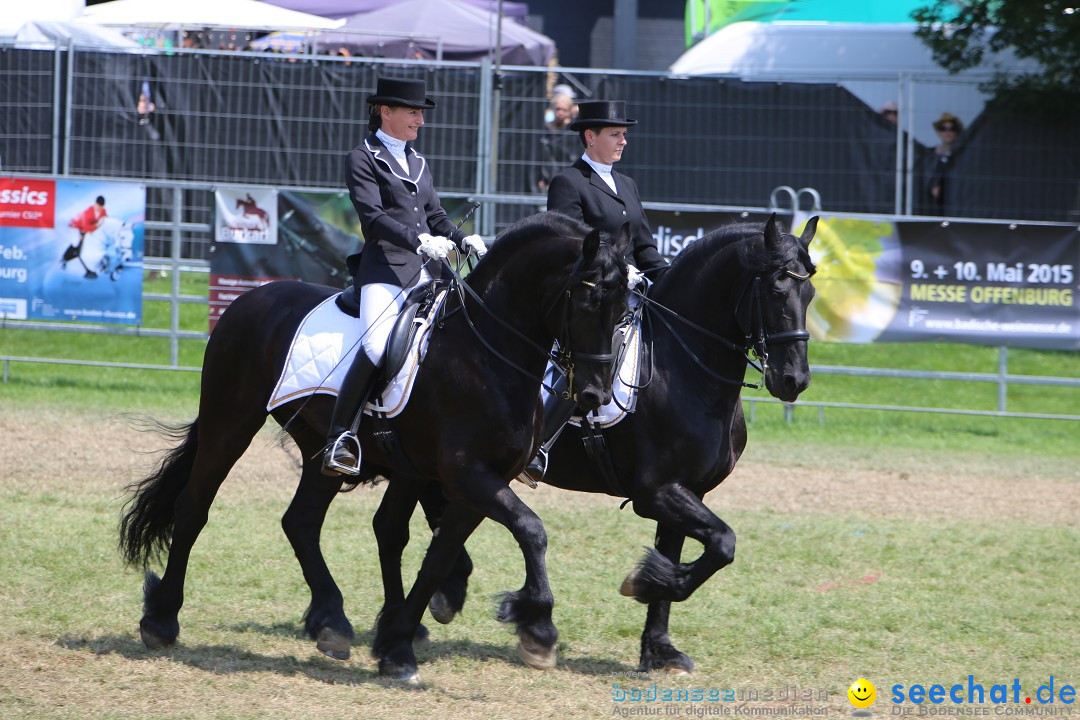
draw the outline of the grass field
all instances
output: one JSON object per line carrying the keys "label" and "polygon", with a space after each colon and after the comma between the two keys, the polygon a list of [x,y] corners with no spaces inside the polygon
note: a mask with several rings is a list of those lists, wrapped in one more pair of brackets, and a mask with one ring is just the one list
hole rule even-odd
{"label": "grass field", "polygon": [[[648,709],[679,717],[806,709],[839,717],[852,711],[845,689],[860,676],[877,684],[876,716],[895,715],[891,687],[976,682],[986,687],[1020,681],[1021,704],[980,706],[992,715],[1034,707],[1079,710],[1075,705],[1040,706],[1032,694],[1053,677],[1056,691],[1080,681],[1080,455],[1075,422],[828,410],[821,425],[815,411],[796,409],[793,423],[785,423],[777,406],[758,407],[746,455],[731,478],[706,499],[739,535],[736,561],[672,611],[672,640],[698,663],[691,677],[635,674],[644,607],[617,594],[618,585],[652,539],[653,527],[611,498],[514,487],[542,517],[550,534],[549,563],[560,633],[560,666],[549,672],[530,671],[516,658],[514,636],[492,619],[492,596],[523,581],[521,557],[504,529],[486,522],[467,545],[477,565],[464,614],[447,627],[428,621],[433,643],[419,654],[421,685],[401,686],[379,679],[366,650],[381,594],[370,522],[382,488],[362,489],[339,498],[331,509],[322,541],[358,635],[352,660],[341,664],[323,657],[299,631],[307,590],[279,524],[297,478],[294,457],[267,427],[224,485],[192,557],[179,645],[170,651],[147,651],[138,640],[141,574],[121,566],[115,532],[125,485],[149,469],[161,440],[134,430],[123,412],[143,412],[165,420],[190,420],[197,407],[198,374],[19,365],[0,396],[0,718],[602,718]],[[814,363],[992,370],[995,358],[980,349],[940,346],[854,347],[813,344]],[[100,338],[0,329],[0,354],[111,353]],[[883,392],[893,403],[926,383],[884,391],[835,378],[816,378],[806,398],[844,402]],[[734,701],[637,702],[613,699],[624,691],[731,691]],[[1016,373],[1050,367],[1052,374],[1080,376],[1075,353],[1015,353]],[[415,520],[404,576],[414,575],[429,532]],[[1076,397],[1058,390],[1049,400],[1077,413]],[[162,363],[160,346],[124,351]],[[951,382],[947,402],[977,402],[960,396]],[[779,698],[794,685],[801,699]],[[965,710],[949,701],[935,709]]]}

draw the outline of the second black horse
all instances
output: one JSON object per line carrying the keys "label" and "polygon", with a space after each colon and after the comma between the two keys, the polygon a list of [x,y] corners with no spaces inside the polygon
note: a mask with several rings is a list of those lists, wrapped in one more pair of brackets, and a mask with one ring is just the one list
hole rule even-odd
{"label": "second black horse", "polygon": [[[634,411],[605,429],[567,426],[552,449],[544,482],[559,488],[629,498],[636,514],[657,522],[655,546],[626,578],[619,591],[649,605],[640,650],[640,671],[692,672],[694,661],[674,646],[667,631],[671,602],[684,600],[713,575],[735,559],[735,531],[704,504],[703,497],[731,474],[746,445],[747,434],[740,396],[742,388],[757,386],[744,381],[748,366],[760,368],[767,388],[774,397],[792,403],[810,384],[805,316],[815,291],[810,279],[816,271],[807,251],[816,231],[817,217],[810,219],[799,238],[781,231],[773,217],[766,223],[731,225],[709,233],[683,251],[643,299],[641,377]],[[453,598],[435,594],[431,610],[439,622],[450,622],[458,609],[459,585],[467,579],[458,576]],[[702,543],[703,553],[691,562],[680,562],[686,537]],[[383,504],[397,501],[387,495]]]}

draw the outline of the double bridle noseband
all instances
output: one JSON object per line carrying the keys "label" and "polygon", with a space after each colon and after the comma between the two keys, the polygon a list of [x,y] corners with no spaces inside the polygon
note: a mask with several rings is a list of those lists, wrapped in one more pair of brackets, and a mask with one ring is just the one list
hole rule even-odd
{"label": "double bridle noseband", "polygon": [[[811,336],[805,328],[775,333],[770,333],[766,325],[763,309],[764,305],[762,282],[763,273],[757,273],[744,288],[735,309],[735,317],[744,335],[742,345],[738,344],[697,324],[649,297],[642,295],[643,305],[666,313],[706,337],[741,355],[749,366],[761,373],[761,381],[754,384],[721,376],[707,366],[687,344],[663,314],[655,313],[690,358],[710,377],[721,382],[755,390],[762,388],[768,368],[769,346],[798,342],[808,342]],[[778,272],[801,282],[809,279],[810,273],[803,275],[787,269]]]}

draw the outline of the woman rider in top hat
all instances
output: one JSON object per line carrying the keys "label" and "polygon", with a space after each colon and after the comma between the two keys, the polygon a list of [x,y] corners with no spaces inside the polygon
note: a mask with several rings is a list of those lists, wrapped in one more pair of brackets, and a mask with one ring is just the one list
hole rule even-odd
{"label": "woman rider in top hat", "polygon": [[441,277],[442,261],[455,246],[483,255],[487,250],[480,235],[467,236],[452,223],[441,206],[427,162],[411,145],[424,121],[424,111],[436,106],[426,95],[425,81],[380,77],[375,94],[369,97],[369,136],[347,155],[345,180],[366,241],[361,252],[346,259],[360,298],[359,320],[365,329],[358,352],[339,390],[328,432],[328,443],[323,462],[323,474],[331,475],[359,473],[359,443],[352,437],[345,443],[354,417],[366,401],[396,317],[411,289]]}
{"label": "woman rider in top hat", "polygon": [[627,130],[638,121],[625,117],[625,103],[621,101],[592,101],[579,103],[579,116],[570,126],[570,130],[578,132],[584,151],[580,159],[553,178],[548,189],[547,208],[575,218],[594,228],[616,235],[625,223],[629,223],[633,242],[626,259],[640,272],[652,277],[669,264],[658,251],[635,183],[630,177],[613,170],[613,165],[621,160],[627,142]]}
{"label": "woman rider in top hat", "polygon": [[[629,223],[632,242],[626,257],[629,264],[629,287],[634,288],[646,276],[655,279],[669,264],[657,249],[635,182],[630,177],[614,171],[612,166],[620,160],[627,143],[627,130],[638,121],[626,117],[625,101],[590,101],[579,103],[579,114],[569,129],[578,133],[584,151],[582,157],[551,179],[547,196],[547,208],[573,217],[596,229],[617,235],[625,223]],[[544,411],[544,441],[537,456],[525,470],[523,480],[533,485],[543,478],[547,462],[547,450],[575,409],[574,403],[562,400],[556,395],[546,395]]]}

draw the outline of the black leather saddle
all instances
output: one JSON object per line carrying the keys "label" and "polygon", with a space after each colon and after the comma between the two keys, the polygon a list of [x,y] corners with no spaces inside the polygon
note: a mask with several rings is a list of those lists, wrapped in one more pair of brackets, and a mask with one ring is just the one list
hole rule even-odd
{"label": "black leather saddle", "polygon": [[[435,298],[434,285],[426,284],[413,289],[408,296],[389,337],[383,359],[381,376],[375,387],[377,394],[396,376],[404,364],[418,327],[413,321],[418,317],[423,318],[427,317],[431,311]],[[355,318],[359,316],[359,293],[355,287],[350,287],[339,294],[334,302],[342,312]]]}

